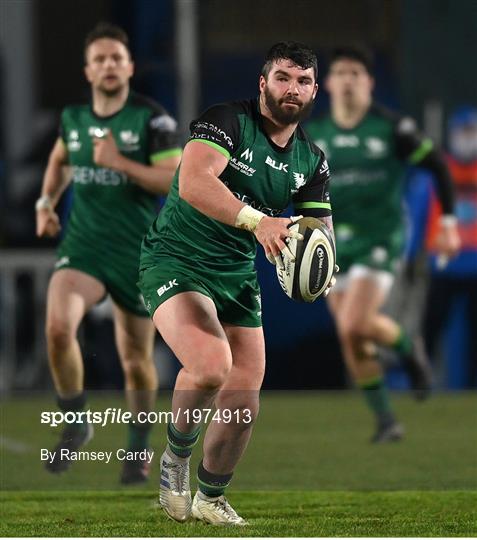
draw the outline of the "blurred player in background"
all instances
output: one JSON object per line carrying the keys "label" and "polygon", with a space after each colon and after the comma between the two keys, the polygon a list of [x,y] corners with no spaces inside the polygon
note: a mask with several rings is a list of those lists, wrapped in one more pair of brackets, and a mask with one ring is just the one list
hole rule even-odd
{"label": "blurred player in background", "polygon": [[[277,217],[293,201],[295,209],[301,213],[320,218],[331,228],[331,212],[328,194],[329,169],[323,154],[309,139],[298,124],[311,110],[316,93],[317,59],[307,46],[291,42],[275,44],[269,52],[259,81],[260,95],[258,99],[225,103],[211,107],[190,125],[191,134],[164,210],[152,226],[143,243],[140,272],[140,286],[148,309],[157,328],[183,366],[177,377],[172,406],[175,419],[168,427],[168,445],[161,459],[160,502],[167,514],[178,521],[186,521],[190,515],[212,524],[245,525],[223,495],[235,468],[247,446],[259,406],[259,392],[265,371],[265,351],[262,327],[260,291],[254,266],[257,240],[271,260],[286,248],[285,239],[296,234],[288,229],[291,219]],[[189,482],[189,459],[200,432],[201,420],[191,413],[213,405],[219,413],[219,419],[210,421],[205,435],[202,460],[198,469],[198,490],[192,503]],[[235,414],[230,422],[220,420],[220,414],[225,417]]]}
{"label": "blurred player in background", "polygon": [[[477,384],[477,209],[477,107],[462,106],[452,114],[449,121],[447,162],[456,190],[456,211],[462,248],[458,256],[443,267],[439,267],[435,255],[432,259],[430,285],[428,291],[424,320],[424,339],[429,356],[434,360],[436,349],[454,303],[459,299],[463,300],[465,307],[465,318],[468,329],[469,347],[469,359],[468,386]],[[435,253],[442,210],[438,201],[433,193],[429,215],[427,235],[427,247],[430,253]]]}
{"label": "blurred player in background", "polygon": [[372,442],[398,441],[404,432],[392,409],[375,345],[393,348],[400,356],[410,378],[410,383],[418,399],[426,398],[430,390],[432,374],[419,339],[412,340],[397,322],[380,312],[393,283],[393,274],[402,251],[405,234],[402,218],[402,195],[405,167],[408,162],[429,169],[434,175],[437,193],[443,209],[438,226],[437,250],[446,257],[453,257],[460,246],[453,209],[453,192],[449,174],[442,157],[430,140],[421,136],[411,118],[398,116],[373,103],[372,94],[374,84],[371,59],[366,50],[356,47],[344,47],[333,51],[325,86],[330,95],[331,111],[308,125],[308,131],[311,137],[327,154],[333,175],[331,186],[337,247],[337,261],[341,272],[329,299],[329,306],[334,317],[348,370],[356,384],[362,389],[367,402],[377,421],[377,429]]}
{"label": "blurred player in background", "polygon": [[[67,184],[61,175],[64,164],[71,166],[74,195],[73,204],[64,236],[58,250],[58,260],[48,288],[46,332],[50,367],[58,397],[58,404],[63,411],[82,411],[86,402],[83,384],[83,361],[77,337],[78,327],[87,311],[109,294],[112,298],[116,344],[124,373],[129,405],[134,413],[152,408],[158,383],[153,358],[154,327],[148,319],[137,284],[140,247],[142,238],[156,216],[157,194],[166,194],[180,159],[181,152],[175,122],[160,105],[130,91],[129,83],[134,68],[128,45],[128,37],[121,28],[103,22],[88,34],[85,44],[85,74],[93,92],[91,104],[66,107],[62,113],[60,135],[52,150],[44,177],[41,195],[36,204],[37,236],[56,236],[60,229],[59,219],[54,209]],[[85,423],[76,423],[66,427],[55,450],[67,449],[76,450],[92,437],[92,427]],[[139,458],[134,461],[125,461],[121,479],[122,483],[135,483],[147,480],[149,464]],[[128,450],[139,451],[148,447],[149,425],[129,425]],[[55,460],[46,467],[53,473],[65,471],[71,462],[62,459],[58,450]]]}

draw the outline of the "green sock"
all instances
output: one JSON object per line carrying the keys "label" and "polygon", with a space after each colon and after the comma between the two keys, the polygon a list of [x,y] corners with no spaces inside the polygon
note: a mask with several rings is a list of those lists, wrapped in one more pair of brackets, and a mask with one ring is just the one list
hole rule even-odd
{"label": "green sock", "polygon": [[412,340],[402,326],[400,327],[398,336],[395,341],[391,344],[391,348],[401,355],[407,355],[411,353],[412,347]]}
{"label": "green sock", "polygon": [[190,456],[193,448],[199,439],[201,427],[197,426],[191,433],[184,433],[178,430],[172,422],[168,424],[167,435],[170,450],[179,457],[186,458]]}
{"label": "green sock", "polygon": [[133,451],[140,451],[149,448],[149,437],[152,425],[148,424],[129,424],[128,429],[128,450]]}
{"label": "green sock", "polygon": [[388,391],[381,376],[374,379],[357,383],[363,392],[364,396],[369,408],[373,411],[377,418],[378,422],[382,424],[392,422],[394,419],[394,414],[390,404]]}

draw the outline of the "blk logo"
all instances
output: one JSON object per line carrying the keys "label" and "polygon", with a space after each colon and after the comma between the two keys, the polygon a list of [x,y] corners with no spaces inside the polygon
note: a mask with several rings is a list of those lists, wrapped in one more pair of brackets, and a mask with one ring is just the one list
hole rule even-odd
{"label": "blk logo", "polygon": [[161,296],[173,287],[176,286],[178,286],[176,279],[172,279],[174,280],[170,280],[167,284],[162,285],[161,287],[157,289],[157,292],[158,296]]}
{"label": "blk logo", "polygon": [[267,156],[266,160],[266,164],[277,170],[285,172],[288,172],[288,164],[286,163],[281,162],[278,164],[269,156]]}

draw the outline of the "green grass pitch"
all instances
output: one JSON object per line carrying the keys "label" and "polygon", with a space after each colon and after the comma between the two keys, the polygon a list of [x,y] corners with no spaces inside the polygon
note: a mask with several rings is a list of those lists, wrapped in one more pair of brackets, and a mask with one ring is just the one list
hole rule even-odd
{"label": "green grass pitch", "polygon": [[[40,425],[40,410],[54,410],[53,400],[42,396],[18,396],[1,403],[0,458],[0,536],[385,536],[477,536],[477,396],[469,394],[439,394],[422,404],[417,404],[407,395],[395,395],[396,409],[406,428],[406,439],[399,443],[377,446],[368,443],[372,427],[367,411],[356,392],[324,393],[266,393],[262,399],[262,409],[248,451],[239,466],[228,494],[232,504],[251,524],[246,528],[216,528],[194,522],[178,524],[167,519],[157,505],[158,460],[164,444],[165,425],[155,427],[152,443],[156,452],[152,480],[142,489],[119,487],[120,462],[108,463],[76,462],[70,472],[58,477],[47,474],[39,458],[39,448],[51,448],[56,438],[55,429]],[[125,444],[125,426],[116,425],[97,429],[95,437],[87,448],[93,450],[117,449]],[[93,396],[90,404],[93,411],[120,405],[117,397]],[[158,403],[157,410],[169,410],[165,398]],[[200,452],[198,447],[191,466],[194,472]]]}

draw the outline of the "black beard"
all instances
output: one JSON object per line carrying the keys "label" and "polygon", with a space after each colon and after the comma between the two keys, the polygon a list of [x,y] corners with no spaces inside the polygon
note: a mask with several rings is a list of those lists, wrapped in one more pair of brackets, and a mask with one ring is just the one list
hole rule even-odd
{"label": "black beard", "polygon": [[281,125],[287,125],[299,123],[308,117],[313,109],[314,99],[310,99],[310,101],[304,104],[297,103],[299,108],[295,111],[292,110],[288,111],[282,109],[280,105],[286,101],[286,99],[279,100],[277,101],[271,94],[267,87],[265,87],[264,92],[266,106],[268,107],[274,119]]}

